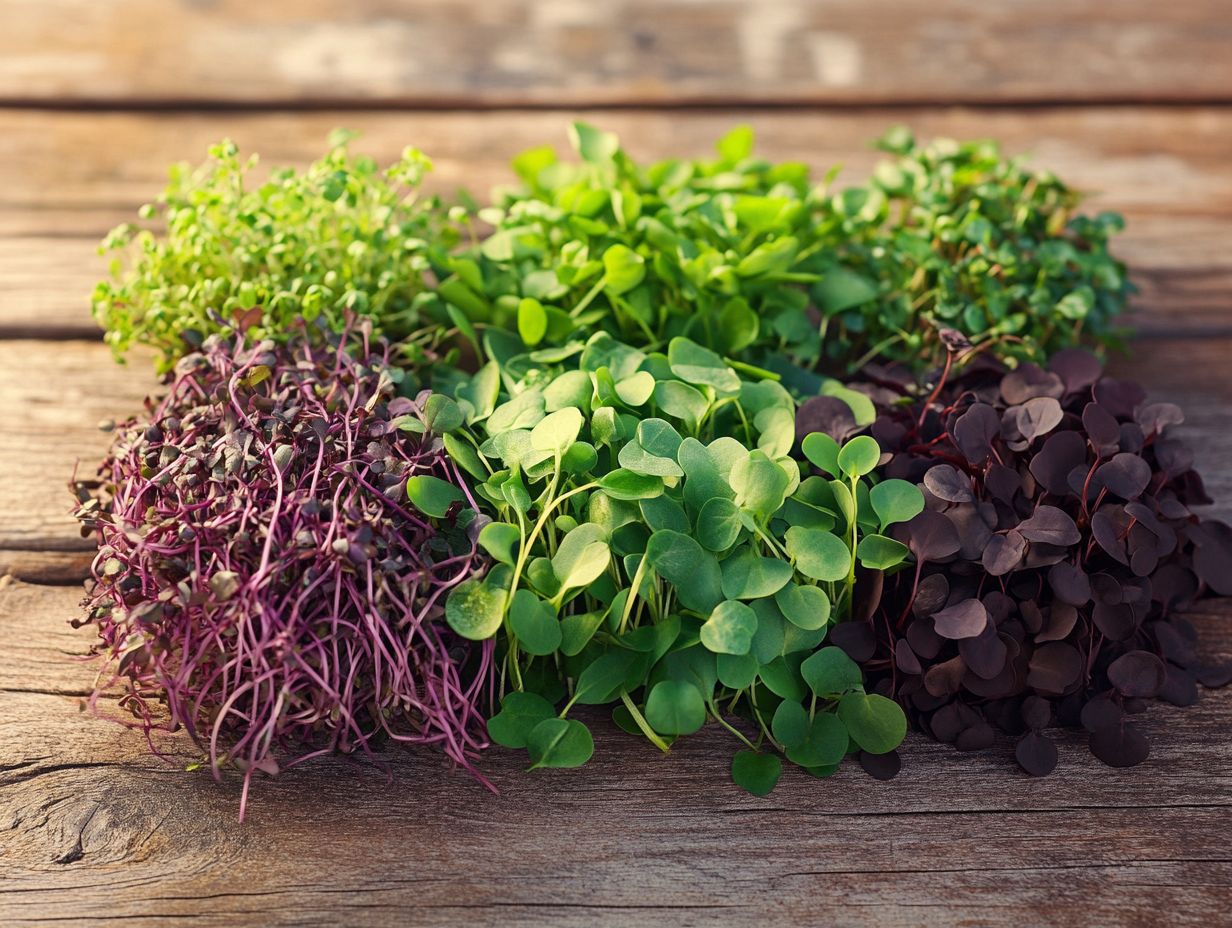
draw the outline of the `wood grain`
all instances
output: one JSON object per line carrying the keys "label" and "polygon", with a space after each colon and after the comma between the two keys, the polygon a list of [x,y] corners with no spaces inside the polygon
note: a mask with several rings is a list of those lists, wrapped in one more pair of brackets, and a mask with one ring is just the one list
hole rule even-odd
{"label": "wood grain", "polygon": [[1232,85],[1232,15],[1220,0],[998,3],[969,0],[710,0],[495,0],[467,5],[445,0],[264,0],[116,0],[103,4],[79,0],[9,1],[0,12],[0,99],[56,103],[239,103],[319,105],[361,102],[439,107],[594,103],[632,105],[758,101],[813,103],[1228,100]]}
{"label": "wood grain", "polygon": [[1226,219],[1232,212],[1232,118],[1207,108],[1046,110],[1024,119],[1019,112],[938,108],[887,112],[790,113],[742,111],[727,113],[609,113],[568,111],[503,113],[358,113],[227,115],[78,114],[0,111],[0,337],[97,336],[88,312],[90,290],[107,265],[94,246],[110,226],[135,218],[137,207],[159,193],[170,162],[202,158],[209,143],[228,135],[269,164],[303,164],[321,154],[329,129],[342,123],[363,131],[359,148],[387,161],[412,142],[433,155],[432,189],[450,195],[462,186],[483,197],[492,185],[510,181],[509,160],[516,152],[543,142],[564,142],[569,120],[583,117],[618,132],[633,155],[647,159],[676,154],[702,155],[731,126],[747,121],[757,129],[760,149],[775,158],[802,160],[821,174],[836,163],[847,166],[842,178],[863,179],[878,156],[867,145],[894,123],[909,123],[921,137],[997,137],[1011,153],[1030,153],[1034,165],[1054,171],[1078,188],[1091,192],[1090,210],[1121,210],[1129,225],[1116,247],[1143,291],[1135,303],[1147,332],[1232,332],[1232,227]]}
{"label": "wood grain", "polygon": [[[773,796],[762,801],[735,791],[726,778],[731,746],[721,731],[709,729],[662,756],[597,718],[597,758],[583,770],[524,774],[514,752],[493,751],[484,764],[501,792],[493,797],[427,753],[384,755],[392,781],[372,766],[330,758],[256,784],[248,822],[235,822],[238,785],[175,769],[193,756],[182,738],[160,741],[172,763],[150,757],[140,736],[114,724],[81,716],[80,697],[91,685],[93,668],[78,661],[90,634],[66,627],[80,594],[72,590],[11,583],[0,591],[0,645],[9,659],[0,666],[0,867],[0,924],[122,919],[131,924],[321,924],[514,925],[663,924],[1021,925],[1046,907],[1051,925],[1149,925],[1164,910],[1174,925],[1218,924],[1232,874],[1226,843],[1232,749],[1221,722],[1232,708],[1232,692],[1209,692],[1189,711],[1153,706],[1141,723],[1153,741],[1152,758],[1135,771],[1112,771],[1091,758],[1078,734],[1062,734],[1062,766],[1047,781],[1023,777],[1003,750],[965,755],[913,736],[905,750],[904,772],[894,783],[878,783],[849,766],[824,783],[790,770]],[[1214,657],[1232,657],[1232,603],[1211,601],[1192,616]]]}

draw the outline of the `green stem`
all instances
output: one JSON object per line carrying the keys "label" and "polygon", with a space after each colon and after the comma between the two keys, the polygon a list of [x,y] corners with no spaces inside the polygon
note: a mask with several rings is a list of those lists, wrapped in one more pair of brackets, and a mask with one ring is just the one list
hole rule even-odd
{"label": "green stem", "polygon": [[713,704],[711,706],[711,712],[717,722],[725,728],[750,749],[756,751],[757,749],[753,743],[742,733],[724,719],[717,706]]}
{"label": "green stem", "polygon": [[620,695],[621,700],[639,728],[653,744],[665,753],[669,753],[670,747],[650,726],[626,692],[622,689]]}
{"label": "green stem", "polygon": [[638,592],[647,562],[647,558],[643,555],[640,560],[631,583],[618,627],[617,635],[623,633],[638,596]]}
{"label": "green stem", "polygon": [[857,492],[858,478],[853,478],[851,482],[852,508],[850,549],[851,549],[851,562],[846,583],[845,597],[849,615],[853,605],[856,565],[856,553],[858,541],[858,499]]}

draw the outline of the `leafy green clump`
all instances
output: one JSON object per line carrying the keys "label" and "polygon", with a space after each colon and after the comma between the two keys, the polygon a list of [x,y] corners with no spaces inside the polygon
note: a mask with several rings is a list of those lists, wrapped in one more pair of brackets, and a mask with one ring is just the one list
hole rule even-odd
{"label": "leafy green clump", "polygon": [[904,361],[923,350],[932,361],[945,356],[937,341],[937,327],[957,328],[977,344],[997,343],[996,353],[1006,359],[1043,361],[1061,349],[1087,341],[1103,344],[1117,341],[1114,321],[1133,290],[1123,265],[1108,252],[1109,238],[1124,227],[1121,216],[1108,212],[1092,217],[1076,213],[1081,197],[1049,172],[1030,172],[1019,160],[1003,158],[995,142],[938,140],[922,146],[904,129],[889,132],[878,145],[896,157],[879,164],[869,184],[847,190],[830,200],[830,239],[835,242],[846,274],[856,274],[879,291],[877,314],[854,306],[840,314],[838,322],[865,331],[864,342],[883,357]]}
{"label": "leafy green clump", "polygon": [[943,356],[938,329],[957,328],[977,344],[998,341],[1007,358],[1036,357],[1073,343],[1086,333],[1098,341],[1110,338],[1110,322],[1130,292],[1123,267],[1107,254],[1107,238],[1121,226],[1119,217],[1105,214],[1093,219],[1073,214],[1079,197],[1049,174],[1032,174],[987,143],[939,142],[921,149],[904,133],[892,133],[883,144],[898,156],[880,165],[871,181],[835,192],[812,181],[804,164],[770,162],[753,156],[751,131],[737,128],[718,143],[716,158],[640,165],[622,150],[615,136],[578,123],[570,135],[581,162],[562,163],[550,148],[532,149],[513,162],[523,186],[502,191],[476,217],[494,226],[490,235],[463,256],[434,251],[440,298],[474,323],[518,333],[530,348],[583,342],[596,330],[661,351],[672,337],[685,336],[723,355],[781,369],[787,362],[810,370],[850,371],[876,356],[925,369]]}
{"label": "leafy green clump", "polygon": [[[435,395],[426,416],[457,464],[471,477],[491,519],[477,539],[496,564],[486,577],[460,584],[446,603],[446,618],[455,631],[474,640],[498,636],[504,700],[488,729],[497,743],[528,750],[533,767],[574,767],[590,759],[594,744],[585,725],[568,715],[576,705],[611,705],[616,723],[666,751],[675,738],[695,732],[710,718],[727,728],[746,748],[732,764],[735,780],[754,793],[769,790],[781,765],[773,751],[819,775],[828,775],[850,751],[882,755],[895,749],[907,729],[904,715],[894,702],[864,691],[860,669],[839,648],[822,646],[829,628],[857,612],[857,572],[898,571],[909,559],[908,550],[885,532],[923,510],[922,494],[904,480],[875,481],[881,449],[868,435],[840,444],[819,432],[804,439],[803,454],[831,478],[803,473],[792,453],[797,438],[794,400],[775,379],[749,380],[715,353],[684,337],[671,338],[664,352],[644,352],[599,332],[579,352],[518,374],[494,360],[455,390],[456,402]],[[411,502],[427,513],[440,504],[425,488],[410,487]]]}
{"label": "leafy green clump", "polygon": [[[432,200],[418,197],[417,188],[430,163],[418,150],[407,148],[398,162],[382,170],[369,158],[348,153],[349,134],[334,133],[329,153],[302,172],[276,168],[262,183],[255,180],[256,155],[243,159],[229,140],[210,147],[207,163],[195,169],[185,163],[172,168],[169,185],[156,203],[142,207],[142,218],[158,221],[154,229],[123,224],[106,237],[100,250],[120,253],[112,262],[110,279],[95,287],[93,311],[118,357],[135,344],[147,344],[159,351],[163,370],[213,333],[236,327],[255,337],[286,341],[300,317],[310,322],[322,315],[332,330],[341,330],[349,314],[373,318],[377,333],[396,339],[414,335],[422,324],[415,300],[424,287],[427,239],[448,247],[451,230],[430,225]],[[424,336],[432,340],[440,334],[436,326]]]}

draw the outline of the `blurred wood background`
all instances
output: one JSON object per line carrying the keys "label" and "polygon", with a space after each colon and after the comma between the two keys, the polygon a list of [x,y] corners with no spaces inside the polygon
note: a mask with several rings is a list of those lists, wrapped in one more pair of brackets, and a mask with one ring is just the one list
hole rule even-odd
{"label": "blurred wood background", "polygon": [[[89,636],[70,629],[91,551],[70,520],[65,484],[75,464],[90,470],[107,446],[96,422],[134,412],[156,385],[142,356],[116,367],[89,317],[88,293],[105,266],[94,250],[100,235],[159,192],[169,161],[201,159],[207,144],[227,135],[268,163],[303,164],[320,153],[333,126],[361,129],[359,147],[384,160],[413,143],[435,158],[434,187],[486,193],[521,148],[564,139],[565,124],[579,116],[617,132],[635,155],[699,154],[735,122],[753,124],[763,153],[862,176],[873,162],[867,143],[895,123],[924,135],[991,136],[1092,194],[1090,208],[1121,210],[1130,224],[1118,247],[1138,283],[1135,354],[1115,364],[1187,410],[1184,429],[1225,519],[1232,511],[1232,17],[1227,0],[1108,1],[676,0],[300,0],[0,0],[0,579],[0,924],[388,925],[1095,925],[1226,925],[1232,886],[1232,694],[1212,691],[1192,710],[1153,707],[1142,722],[1154,741],[1151,760],[1129,772],[1094,762],[1077,733],[1064,736],[1061,769],[1044,781],[1024,777],[1003,750],[967,755],[912,737],[899,780],[878,784],[850,765],[824,783],[791,770],[771,798],[759,801],[729,786],[727,740],[710,732],[663,756],[603,725],[595,762],[579,771],[526,775],[507,751],[488,758],[500,797],[490,797],[428,755],[391,754],[392,783],[375,769],[331,759],[256,785],[248,823],[236,824],[237,782],[218,785],[150,756],[139,736],[80,714],[93,672],[81,661]],[[1213,657],[1232,658],[1232,607],[1208,601],[1193,616]],[[192,757],[182,739],[162,745],[180,766]]]}

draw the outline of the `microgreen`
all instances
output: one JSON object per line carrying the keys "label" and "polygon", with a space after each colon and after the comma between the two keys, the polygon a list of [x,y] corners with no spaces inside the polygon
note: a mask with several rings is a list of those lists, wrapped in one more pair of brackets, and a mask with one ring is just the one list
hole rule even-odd
{"label": "microgreen", "polygon": [[[569,712],[577,705],[612,705],[616,719],[663,749],[713,718],[747,749],[733,764],[733,778],[756,794],[777,779],[776,752],[811,768],[838,763],[853,743],[867,751],[891,751],[907,727],[896,704],[865,694],[858,668],[835,648],[817,651],[831,625],[853,615],[861,553],[885,526],[913,517],[924,505],[920,492],[902,480],[884,486],[871,476],[882,452],[867,435],[836,446],[834,472],[825,476],[803,473],[794,457],[796,402],[774,379],[750,379],[714,352],[681,335],[671,338],[662,352],[642,351],[599,331],[553,366],[523,366],[514,354],[499,365],[500,392],[495,402],[478,409],[465,380],[455,384],[456,410],[439,409],[442,420],[460,424],[449,434],[491,521],[478,538],[497,563],[484,578],[467,581],[449,596],[445,617],[465,637],[496,635],[504,701],[491,722],[494,740],[530,749],[532,767],[583,763],[591,753]],[[807,657],[827,653],[840,655],[856,673],[839,687],[806,674]],[[777,736],[773,722],[784,700],[795,700],[806,721],[789,743]],[[893,573],[911,560],[906,547],[885,537],[873,570]],[[548,745],[575,743],[577,750],[540,747],[531,724]],[[552,725],[542,718],[545,704],[553,704]]]}
{"label": "microgreen", "polygon": [[433,296],[478,327],[508,332],[523,350],[580,345],[597,331],[662,352],[677,335],[723,358],[773,370],[801,396],[819,392],[814,370],[850,369],[878,356],[922,369],[945,357],[938,327],[958,328],[977,343],[996,343],[1004,357],[1037,357],[1087,337],[1104,342],[1131,289],[1122,266],[1107,253],[1107,240],[1122,224],[1116,215],[1077,216],[1078,197],[1049,173],[1031,173],[987,143],[936,142],[924,147],[899,130],[881,142],[894,157],[880,164],[869,182],[835,191],[811,180],[804,164],[771,162],[754,156],[752,132],[740,127],[718,142],[715,158],[638,164],[623,150],[615,136],[578,123],[570,133],[579,162],[562,161],[549,149],[534,149],[513,162],[521,186],[496,191],[493,203],[465,219],[466,233],[487,222],[493,230],[462,257],[437,247],[430,252],[441,285]]}
{"label": "microgreen", "polygon": [[[1046,775],[1056,766],[1059,752],[1044,729],[1056,725],[1087,728],[1094,756],[1115,767],[1143,762],[1150,746],[1131,720],[1154,697],[1183,706],[1197,699],[1197,682],[1223,683],[1228,675],[1204,669],[1194,646],[1194,630],[1178,611],[1203,592],[1232,593],[1232,529],[1199,516],[1193,507],[1209,502],[1188,451],[1169,430],[1184,417],[1171,403],[1150,403],[1139,385],[1104,377],[1096,357],[1076,349],[1056,354],[1045,369],[1026,362],[1012,371],[986,358],[928,388],[898,381],[884,370],[871,371],[878,385],[868,389],[883,402],[871,433],[889,456],[884,479],[869,494],[879,516],[888,506],[907,518],[891,530],[893,544],[904,544],[916,555],[915,569],[888,576],[883,597],[858,635],[843,644],[868,674],[871,691],[898,700],[917,727],[966,751],[992,745],[997,729],[1018,737],[1015,758],[1030,775]],[[865,750],[898,731],[876,717],[879,707],[852,702],[838,707],[854,738]],[[920,484],[927,507],[894,500],[905,482]],[[816,457],[834,461],[833,442],[814,435],[805,441]]]}
{"label": "microgreen", "polygon": [[[469,602],[482,561],[475,551],[476,504],[429,428],[425,403],[395,394],[400,375],[385,351],[354,332],[336,338],[319,333],[280,345],[207,338],[200,351],[181,358],[168,393],[145,419],[122,423],[101,472],[103,489],[79,483],[79,520],[98,540],[85,621],[99,632],[97,650],[107,661],[92,703],[113,682],[124,686],[122,705],[145,731],[183,728],[202,749],[216,777],[225,764],[243,771],[242,818],[251,778],[330,750],[369,753],[387,741],[437,745],[468,771],[483,741],[483,715],[492,691],[492,643],[470,645],[464,638],[486,638],[504,620],[503,599],[495,604],[492,628],[457,628],[455,602]],[[483,610],[472,604],[464,612],[472,622]]]}
{"label": "microgreen", "polygon": [[115,252],[110,279],[96,286],[93,311],[118,357],[135,344],[148,344],[159,352],[163,371],[213,333],[235,330],[254,338],[289,339],[297,330],[296,321],[323,318],[333,330],[340,330],[349,316],[370,317],[378,333],[409,341],[400,348],[406,362],[419,363],[451,324],[445,315],[431,324],[419,311],[428,240],[447,248],[453,232],[442,223],[428,223],[434,200],[417,196],[420,179],[431,163],[418,151],[408,147],[400,160],[383,171],[369,158],[348,153],[349,134],[335,133],[328,154],[302,172],[277,168],[258,181],[256,155],[244,159],[229,140],[210,147],[206,163],[197,169],[185,164],[173,166],[169,184],[157,202],[142,208],[141,217],[151,225],[124,224],[103,240],[102,252]]}

